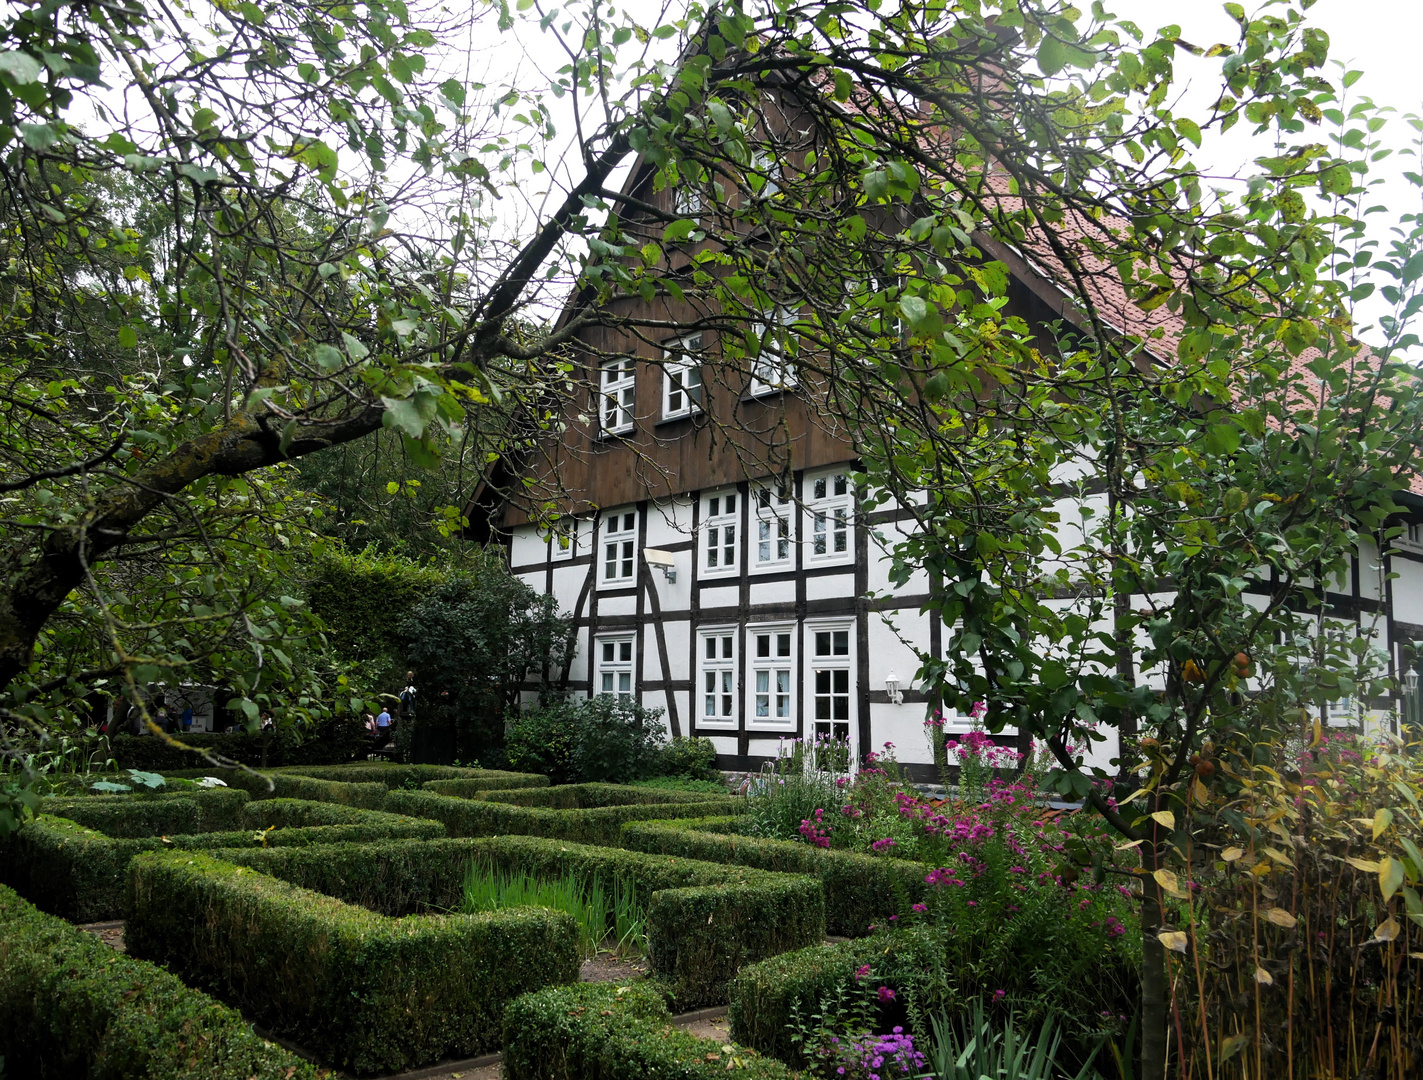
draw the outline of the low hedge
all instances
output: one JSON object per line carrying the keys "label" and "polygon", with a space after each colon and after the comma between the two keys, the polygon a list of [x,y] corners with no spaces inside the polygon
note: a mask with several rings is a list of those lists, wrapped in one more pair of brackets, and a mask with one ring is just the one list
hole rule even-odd
{"label": "low hedge", "polygon": [[139,855],[131,861],[125,942],[131,954],[163,963],[190,983],[206,986],[256,1020],[308,1047],[319,1059],[359,1072],[400,1071],[451,1057],[470,1056],[498,1045],[505,1004],[524,993],[577,979],[579,968],[575,922],[566,912],[526,908],[475,915],[425,915],[394,919],[199,852],[158,852]]}
{"label": "low hedge", "polygon": [[[444,827],[438,822],[319,804],[294,804],[298,807],[315,806],[317,811],[289,810],[290,800],[251,803],[242,809],[248,831],[181,834],[160,837],[114,838],[66,819],[43,815],[0,844],[0,878],[42,909],[79,923],[121,918],[127,865],[133,856],[147,851],[223,849],[321,845],[403,838],[427,839],[444,836]],[[325,822],[323,810],[361,816],[357,820]]]}
{"label": "low hedge", "polygon": [[317,1080],[317,1067],[254,1035],[243,1017],[153,964],[116,952],[97,938],[37,909],[0,885],[0,1052],[9,1076],[54,1080],[105,1080],[134,1077],[161,1080]]}
{"label": "low hedge", "polygon": [[642,1080],[648,1076],[668,1080],[714,1080],[735,1069],[735,1075],[746,1080],[789,1080],[791,1075],[782,1063],[756,1056],[753,1051],[727,1050],[716,1041],[699,1038],[670,1024],[671,1017],[664,999],[650,986],[596,983],[545,990],[523,996],[505,1009],[503,1069],[504,1080]]}
{"label": "low hedge", "polygon": [[[624,823],[618,843],[633,850],[753,867],[764,870],[813,875],[821,880],[825,895],[827,928],[831,934],[855,937],[865,935],[871,925],[884,925],[891,915],[906,913],[911,905],[924,899],[929,888],[924,879],[930,868],[917,862],[843,851],[826,850],[804,843],[706,831],[696,821],[669,823],[655,821]],[[725,818],[709,822],[713,828],[724,828]]]}
{"label": "low hedge", "polygon": [[638,820],[701,817],[727,813],[729,801],[611,806],[572,810],[559,810],[511,805],[507,803],[455,798],[426,791],[390,791],[381,804],[383,810],[443,821],[451,836],[482,836],[516,834],[543,836],[596,845],[618,846],[621,828],[625,822]]}
{"label": "low hedge", "polygon": [[627,879],[632,882],[647,911],[651,968],[683,1008],[725,1001],[730,980],[745,964],[824,940],[824,904],[818,884],[810,878],[526,836],[504,836],[411,844],[383,843],[215,852],[219,857],[312,890],[391,916],[458,908],[470,866],[489,865],[505,871],[526,871],[539,878]]}
{"label": "low hedge", "polygon": [[804,1065],[791,1020],[797,1012],[804,1023],[820,1011],[821,1000],[832,998],[841,987],[853,985],[857,968],[883,963],[887,949],[879,939],[864,939],[807,948],[773,957],[744,968],[732,982],[729,990],[731,1033],[733,1040],[797,1067]]}
{"label": "low hedge", "polygon": [[[516,790],[488,790],[475,794],[475,798],[525,807],[537,807],[560,810],[633,805],[707,803],[722,801],[716,793],[679,791],[653,788],[644,788],[608,783],[585,783]],[[425,789],[440,794],[459,794],[450,788],[450,781],[423,784]],[[723,797],[729,803],[731,796],[727,795]]]}
{"label": "low hedge", "polygon": [[251,796],[245,791],[227,787],[169,793],[84,796],[46,799],[41,806],[41,813],[69,819],[110,836],[130,838],[231,830],[241,827],[240,812]]}
{"label": "low hedge", "polygon": [[253,799],[282,798],[326,802],[378,811],[387,792],[386,786],[380,782],[348,783],[278,771],[255,773],[233,770],[214,773],[232,787],[248,791]]}
{"label": "low hedge", "polygon": [[548,787],[548,777],[537,774],[448,766],[369,762],[335,766],[297,767],[281,770],[286,773],[346,783],[381,782],[391,789],[401,788],[414,789],[430,782],[460,781],[481,784],[480,790]]}
{"label": "low hedge", "polygon": [[[369,737],[358,719],[341,719],[324,723],[300,743],[283,744],[281,735],[257,733],[192,733],[175,736],[190,747],[254,767],[268,767],[330,764],[346,762],[369,751]],[[202,765],[202,759],[193,751],[176,747],[155,736],[118,735],[110,739],[110,751],[119,768],[163,772]]]}

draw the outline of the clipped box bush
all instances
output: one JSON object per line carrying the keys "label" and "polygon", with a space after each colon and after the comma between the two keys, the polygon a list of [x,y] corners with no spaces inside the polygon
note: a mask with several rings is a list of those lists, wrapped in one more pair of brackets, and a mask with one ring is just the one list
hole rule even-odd
{"label": "clipped box bush", "polygon": [[468,781],[485,785],[478,790],[508,789],[548,786],[548,777],[536,774],[464,767],[380,762],[361,762],[335,766],[295,767],[281,770],[285,773],[348,783],[381,782],[391,789],[400,788],[415,789],[429,782]]}
{"label": "clipped box bush", "polygon": [[[827,930],[836,935],[863,936],[871,925],[883,925],[890,916],[907,912],[911,904],[923,900],[928,889],[924,879],[930,868],[917,862],[853,852],[823,849],[804,843],[746,836],[733,833],[705,831],[702,822],[627,822],[621,829],[619,844],[630,849],[818,877],[825,891]],[[706,823],[717,829],[729,827],[727,818]]]}
{"label": "clipped box bush", "polygon": [[[613,806],[717,802],[725,799],[730,806],[731,795],[721,797],[714,793],[637,787],[607,783],[586,783],[516,790],[486,790],[473,797],[487,801],[507,803],[512,805],[564,810]],[[444,794],[458,794],[446,788],[447,782],[437,782],[424,785],[425,789]]]}
{"label": "clipped box bush", "polygon": [[113,837],[144,837],[168,834],[210,832],[240,828],[240,811],[251,797],[247,791],[227,787],[169,793],[110,795],[96,795],[46,799],[41,807],[41,813],[69,819]]}
{"label": "clipped box bush", "polygon": [[358,783],[342,782],[273,770],[263,773],[250,773],[237,770],[214,773],[231,786],[244,790],[254,799],[283,798],[334,803],[363,809],[378,810],[387,792],[385,784],[378,781]]}
{"label": "clipped box bush", "polygon": [[509,1006],[505,1013],[503,1071],[504,1080],[642,1080],[647,1077],[707,1080],[724,1077],[731,1071],[744,1080],[789,1080],[791,1074],[781,1063],[741,1050],[726,1051],[719,1042],[699,1038],[671,1025],[667,1004],[652,986],[596,983],[545,990],[523,996]]}
{"label": "clipped box bush", "polygon": [[0,885],[0,1052],[9,1077],[45,1080],[128,1078],[163,1080],[316,1080],[318,1068],[253,1034],[244,1017],[154,965],[116,952],[97,938],[37,909]]}
{"label": "clipped box bush", "polygon": [[[114,838],[66,819],[43,815],[0,844],[0,879],[46,911],[79,923],[121,918],[127,866],[133,856],[146,851],[222,849],[320,845],[401,838],[422,839],[444,837],[444,827],[439,822],[323,804],[294,803],[288,799],[249,803],[242,816],[249,828],[245,831],[166,835],[161,837]],[[322,818],[337,817],[342,812],[356,820],[323,822]]]}
{"label": "clipped box bush", "polygon": [[451,836],[481,836],[519,834],[553,837],[581,843],[618,846],[621,827],[626,821],[688,817],[692,818],[724,813],[737,807],[728,798],[717,802],[671,803],[595,807],[587,809],[556,810],[537,807],[522,807],[500,802],[455,798],[426,791],[390,791],[380,806],[387,811],[438,820],[445,824]]}
{"label": "clipped box bush", "polygon": [[498,1045],[504,1006],[522,993],[578,979],[579,961],[574,920],[566,913],[540,909],[517,909],[477,915],[432,914],[393,918],[198,852],[155,852],[137,856],[131,863],[125,946],[135,955],[163,963],[190,983],[208,988],[278,1034],[291,1037],[325,1062],[358,1072],[400,1071],[447,1058],[473,1055]]}
{"label": "clipped box bush", "polygon": [[[347,762],[369,750],[369,738],[360,721],[352,716],[325,721],[298,743],[296,733],[188,733],[177,736],[187,746],[251,766],[313,765]],[[198,753],[171,744],[154,736],[136,736],[124,734],[111,737],[110,748],[119,768],[161,772],[203,766]]]}
{"label": "clipped box bush", "polygon": [[818,883],[811,878],[526,836],[504,836],[411,844],[383,843],[215,852],[216,856],[314,891],[391,916],[458,908],[468,868],[482,864],[550,879],[572,874],[584,879],[630,879],[647,910],[649,949],[653,973],[662,979],[681,1008],[725,1001],[730,980],[745,964],[824,940],[824,904]]}

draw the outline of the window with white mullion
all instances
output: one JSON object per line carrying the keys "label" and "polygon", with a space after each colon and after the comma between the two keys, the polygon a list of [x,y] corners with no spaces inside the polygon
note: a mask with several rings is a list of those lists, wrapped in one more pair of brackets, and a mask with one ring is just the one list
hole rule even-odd
{"label": "window with white mullion", "polygon": [[577,553],[577,518],[562,518],[552,524],[549,533],[550,558],[554,561],[565,561],[574,558]]}
{"label": "window with white mullion", "polygon": [[731,726],[736,724],[736,642],[737,632],[733,627],[699,631],[699,659],[700,673],[698,715],[700,724],[716,726]]}
{"label": "window with white mullion", "polygon": [[616,696],[619,700],[631,700],[634,696],[634,639],[630,636],[599,637],[596,642],[596,674],[594,682],[595,694]]}
{"label": "window with white mullion", "polygon": [[811,652],[809,671],[813,733],[818,738],[827,738],[849,742],[851,733],[851,717],[854,698],[854,658],[852,632],[848,625],[838,626],[807,626],[807,636]]}
{"label": "window with white mullion", "polygon": [[775,489],[763,487],[756,491],[754,509],[754,560],[757,568],[782,567],[792,564],[792,535],[791,524],[792,502],[789,491],[784,486]]}
{"label": "window with white mullion", "polygon": [[662,419],[671,419],[687,416],[702,410],[703,394],[701,360],[703,338],[701,334],[693,334],[664,344]]}
{"label": "window with white mullion", "polygon": [[635,357],[618,357],[603,362],[600,371],[600,422],[602,432],[607,435],[625,434],[633,429],[635,416]]}
{"label": "window with white mullion", "polygon": [[633,584],[636,574],[637,516],[636,511],[620,511],[609,515],[603,519],[600,549],[599,572],[600,586],[624,586]]}
{"label": "window with white mullion", "polygon": [[795,723],[794,677],[795,667],[795,633],[793,625],[778,626],[753,626],[748,629],[748,725],[787,727]]}
{"label": "window with white mullion", "polygon": [[807,479],[808,496],[806,503],[808,522],[808,561],[822,563],[847,562],[853,558],[852,490],[847,472],[843,470]]}
{"label": "window with white mullion", "polygon": [[769,321],[751,323],[751,329],[755,339],[751,361],[750,394],[755,395],[773,393],[792,388],[796,385],[795,340],[791,327],[796,317],[794,312],[778,307]]}
{"label": "window with white mullion", "polygon": [[738,564],[739,495],[735,492],[727,492],[704,497],[701,530],[702,571],[704,575],[732,574],[736,572]]}

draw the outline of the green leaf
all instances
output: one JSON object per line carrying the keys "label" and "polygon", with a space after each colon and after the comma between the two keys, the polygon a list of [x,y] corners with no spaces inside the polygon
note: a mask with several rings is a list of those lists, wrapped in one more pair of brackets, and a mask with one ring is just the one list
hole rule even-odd
{"label": "green leaf", "polygon": [[343,352],[331,345],[322,343],[314,346],[313,353],[317,364],[324,369],[331,370],[338,369],[345,364],[346,358]]}
{"label": "green leaf", "polygon": [[1037,55],[1038,66],[1044,75],[1049,76],[1055,75],[1064,69],[1068,62],[1067,47],[1056,38],[1050,35],[1045,35],[1039,47]]}
{"label": "green leaf", "polygon": [[44,68],[38,60],[26,53],[17,51],[0,52],[0,74],[7,76],[18,85],[22,85],[37,82]]}
{"label": "green leaf", "polygon": [[124,326],[119,329],[118,334],[118,342],[121,348],[134,348],[137,344],[137,334],[135,330],[132,326]]}
{"label": "green leaf", "polygon": [[395,427],[412,438],[419,439],[424,433],[426,423],[416,398],[413,396],[405,398],[382,397],[381,401],[385,408],[384,423],[387,427]]}
{"label": "green leaf", "polygon": [[1379,873],[1379,884],[1384,901],[1388,901],[1404,882],[1404,866],[1398,859],[1390,858],[1381,865]]}
{"label": "green leaf", "polygon": [[342,332],[342,338],[348,355],[354,360],[363,359],[369,355],[369,349],[360,340],[348,333]]}
{"label": "green leaf", "polygon": [[1353,188],[1353,174],[1347,165],[1338,164],[1322,172],[1319,179],[1321,189],[1324,193],[1334,195],[1347,195]]}
{"label": "green leaf", "polygon": [[927,303],[923,298],[916,296],[904,296],[899,299],[899,309],[906,319],[914,326],[920,325],[927,319],[929,311]]}

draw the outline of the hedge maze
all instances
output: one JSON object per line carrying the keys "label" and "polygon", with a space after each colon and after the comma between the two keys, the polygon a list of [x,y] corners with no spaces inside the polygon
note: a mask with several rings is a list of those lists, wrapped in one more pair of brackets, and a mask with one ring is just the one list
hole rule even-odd
{"label": "hedge maze", "polygon": [[[742,803],[733,797],[598,784],[548,787],[544,777],[434,767],[361,764],[222,774],[229,787],[167,793],[55,798],[0,851],[0,910],[0,1053],[39,1076],[278,1077],[315,1075],[309,1066],[244,1031],[242,1015],[301,1046],[324,1065],[360,1074],[392,1073],[503,1047],[508,1078],[639,1077],[668,1071],[689,1077],[720,1075],[733,1065],[757,1078],[789,1076],[784,1064],[754,1054],[731,1063],[720,1046],[667,1027],[672,1012],[730,1002],[739,1039],[793,1062],[782,1019],[818,980],[840,978],[858,943],[825,949],[825,933],[854,935],[912,901],[923,887],[917,866],[740,836]],[[471,870],[630,886],[643,906],[650,977],[631,986],[579,985],[579,930],[572,915],[541,907],[460,914],[466,879]],[[197,1074],[176,1062],[166,1031],[185,1029],[233,1068]],[[144,1013],[151,1049],[134,1046],[122,980],[137,979],[165,1001]],[[125,917],[127,958],[70,925]],[[76,1041],[57,1011],[61,1002],[102,1020]],[[145,1052],[143,1068],[116,1072],[104,1062]]]}

